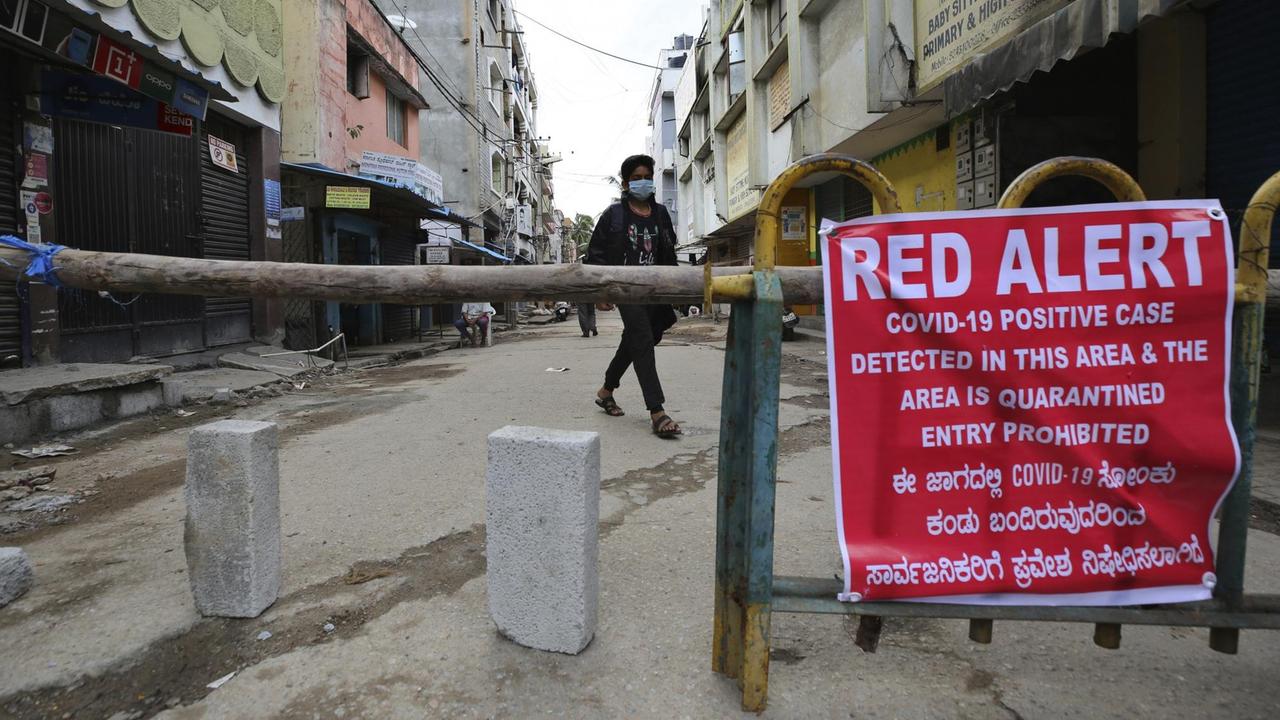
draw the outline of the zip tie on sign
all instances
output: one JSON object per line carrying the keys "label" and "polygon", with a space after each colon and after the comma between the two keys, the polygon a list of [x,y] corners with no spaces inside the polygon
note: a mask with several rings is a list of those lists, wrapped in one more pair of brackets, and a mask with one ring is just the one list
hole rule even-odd
{"label": "zip tie on sign", "polygon": [[[37,279],[46,284],[55,287],[62,287],[56,276],[57,267],[53,263],[53,256],[66,248],[60,245],[52,244],[32,244],[12,235],[0,235],[0,246],[6,246],[25,251],[32,255],[29,263],[23,272],[28,279]],[[11,263],[0,261],[10,267],[14,267]]]}

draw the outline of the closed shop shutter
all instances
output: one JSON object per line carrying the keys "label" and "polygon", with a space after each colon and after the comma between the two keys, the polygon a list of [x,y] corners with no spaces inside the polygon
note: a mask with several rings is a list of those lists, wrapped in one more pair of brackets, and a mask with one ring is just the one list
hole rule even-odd
{"label": "closed shop shutter", "polygon": [[[381,264],[386,265],[413,265],[415,249],[418,234],[410,231],[387,231],[381,236],[379,245]],[[383,304],[382,309],[383,338],[385,342],[405,341],[413,337],[413,318],[417,308],[413,306]]]}
{"label": "closed shop shutter", "polygon": [[862,185],[851,179],[842,176],[817,186],[815,193],[816,214],[819,220],[828,220],[840,222],[873,214],[874,208],[872,196]]}
{"label": "closed shop shutter", "polygon": [[[1221,200],[1236,234],[1250,198],[1265,180],[1280,169],[1280,93],[1273,91],[1280,73],[1280,56],[1275,51],[1275,41],[1280,35],[1280,15],[1273,0],[1232,0],[1213,5],[1206,13],[1208,90],[1206,167],[1208,196]],[[1280,267],[1280,256],[1271,252],[1270,267]],[[1280,233],[1280,223],[1273,223],[1272,242]]]}
{"label": "closed shop shutter", "polygon": [[[53,162],[54,214],[60,244],[79,249],[112,252],[131,252],[180,257],[200,257],[200,238],[198,217],[199,167],[196,144],[192,138],[138,129],[60,118],[54,120],[55,153]],[[122,362],[136,356],[159,356],[203,348],[203,298],[195,296],[120,293],[106,299],[93,292],[64,289],[59,291],[60,358],[65,362]]]}
{"label": "closed shop shutter", "polygon": [[[210,114],[201,133],[201,149],[202,210],[204,259],[250,261],[250,238],[249,181],[244,132],[237,126]],[[252,301],[247,298],[208,298],[206,305],[206,343],[211,346],[250,341],[252,334]],[[236,172],[214,164],[209,148],[209,134],[235,146]]]}
{"label": "closed shop shutter", "polygon": [[[19,142],[18,132],[20,124],[16,102],[9,94],[7,84],[0,87],[0,234],[17,234],[18,223],[17,190],[19,168],[16,148]],[[22,304],[16,291],[11,283],[3,282],[0,286],[0,368],[21,365],[21,322]]]}

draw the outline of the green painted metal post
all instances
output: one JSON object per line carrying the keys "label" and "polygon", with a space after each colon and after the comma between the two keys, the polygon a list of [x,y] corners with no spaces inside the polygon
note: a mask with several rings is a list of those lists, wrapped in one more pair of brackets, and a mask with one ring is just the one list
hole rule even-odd
{"label": "green painted metal post", "polygon": [[772,596],[774,501],[777,457],[782,299],[780,280],[772,271],[754,273],[756,300],[733,303],[723,384],[718,490],[715,619],[713,646],[713,671],[738,679],[743,692],[743,709],[762,710],[766,702]]}
{"label": "green painted metal post", "polygon": [[751,363],[750,345],[753,338],[749,303],[734,303],[731,311],[723,375],[717,493],[717,531],[715,609],[712,661],[713,671],[735,678],[739,676],[743,611],[743,557],[745,518],[745,491],[743,487],[747,472],[750,448],[743,425],[749,413],[750,399],[747,386]]}
{"label": "green painted metal post", "polygon": [[771,271],[755,272],[756,300],[751,306],[754,354],[750,382],[751,404],[749,429],[751,442],[747,537],[746,610],[744,628],[744,652],[740,682],[743,694],[742,707],[748,711],[762,712],[767,703],[773,580],[775,499],[778,449],[782,318],[783,308],[781,287],[778,277]]}

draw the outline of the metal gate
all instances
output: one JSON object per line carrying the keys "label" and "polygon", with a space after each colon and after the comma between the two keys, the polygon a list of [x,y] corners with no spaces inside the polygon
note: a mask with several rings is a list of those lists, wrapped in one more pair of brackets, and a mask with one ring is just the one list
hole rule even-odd
{"label": "metal gate", "polygon": [[[382,234],[379,243],[381,265],[413,265],[418,238],[416,232],[388,230]],[[384,342],[406,341],[414,336],[414,325],[413,321],[417,308],[413,306],[382,304],[382,333]]]}
{"label": "metal gate", "polygon": [[[10,96],[7,83],[0,86],[0,234],[17,234],[18,222],[18,207],[17,186],[19,178],[17,148],[21,142],[19,132],[19,110],[14,99]],[[6,283],[0,287],[0,367],[14,367],[22,364],[22,321],[23,305],[17,285],[10,287]]]}
{"label": "metal gate", "polygon": [[[202,197],[200,215],[203,239],[203,258],[219,260],[250,260],[249,182],[244,133],[240,128],[211,114],[202,129],[199,148]],[[209,298],[205,302],[205,339],[207,345],[214,346],[249,341],[252,337],[252,301],[247,298]],[[208,146],[211,135],[235,146],[235,171],[214,163]]]}
{"label": "metal gate", "polygon": [[[57,118],[54,128],[58,151],[54,155],[55,215],[60,245],[86,250],[145,253],[184,257],[200,257],[201,249],[197,212],[200,202],[199,167],[194,140],[188,137]],[[74,362],[124,361],[138,355],[159,355],[203,348],[203,297],[152,294],[118,297],[65,290],[58,293],[62,360]]]}

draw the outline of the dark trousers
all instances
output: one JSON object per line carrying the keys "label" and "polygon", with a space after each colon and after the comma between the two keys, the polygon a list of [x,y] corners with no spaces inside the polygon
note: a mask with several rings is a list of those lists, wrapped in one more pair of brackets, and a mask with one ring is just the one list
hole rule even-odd
{"label": "dark trousers", "polygon": [[655,344],[648,305],[618,305],[617,309],[624,323],[624,329],[618,349],[605,374],[604,387],[611,391],[617,389],[628,367],[633,366],[641,387],[646,407],[652,412],[660,411],[665,400],[656,367],[654,348]]}
{"label": "dark trousers", "polygon": [[[468,329],[468,326],[465,318],[459,317],[453,324],[459,331],[463,339],[472,340],[472,336]],[[481,334],[475,339],[482,339],[487,331],[487,327],[489,324],[489,319],[488,315],[481,315],[476,321],[477,331]]]}
{"label": "dark trousers", "polygon": [[577,311],[578,319],[581,331],[584,335],[596,330],[596,309],[594,303],[583,302],[578,304]]}

